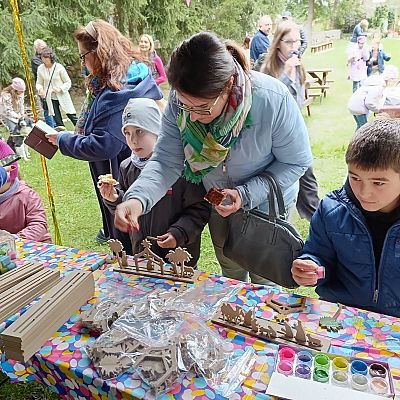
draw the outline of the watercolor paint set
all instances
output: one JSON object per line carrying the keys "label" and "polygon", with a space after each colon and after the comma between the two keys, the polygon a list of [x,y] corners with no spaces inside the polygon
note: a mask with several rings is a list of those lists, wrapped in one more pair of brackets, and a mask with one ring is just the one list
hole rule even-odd
{"label": "watercolor paint set", "polygon": [[276,356],[274,370],[266,393],[280,399],[286,399],[307,400],[311,399],[328,400],[340,398],[342,400],[395,398],[394,388],[390,371],[388,364],[374,360],[352,358],[333,354],[328,354],[288,345],[280,345]]}

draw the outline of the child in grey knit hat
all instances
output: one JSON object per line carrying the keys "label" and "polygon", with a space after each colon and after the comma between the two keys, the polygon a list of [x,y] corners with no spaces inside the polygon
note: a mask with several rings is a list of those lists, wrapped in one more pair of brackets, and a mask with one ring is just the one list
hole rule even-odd
{"label": "child in grey knit hat", "polygon": [[[130,235],[134,254],[142,250],[141,242],[148,236],[157,237],[156,243],[153,244],[152,249],[159,256],[165,258],[169,251],[179,246],[186,248],[193,258],[188,264],[196,267],[200,252],[201,232],[208,221],[210,214],[210,205],[204,200],[205,190],[202,184],[198,185],[188,182],[182,176],[167,192],[163,198],[154,206],[150,212],[140,217],[139,221],[140,227],[139,231],[131,231]],[[115,187],[111,184],[101,184],[100,191],[104,202],[111,212],[115,212],[115,208],[122,202],[123,195],[130,186],[139,176],[151,156],[161,129],[161,113],[155,101],[151,99],[141,98],[129,99],[122,116],[122,129],[128,145],[132,151],[131,157],[123,161],[120,166],[119,184]]]}

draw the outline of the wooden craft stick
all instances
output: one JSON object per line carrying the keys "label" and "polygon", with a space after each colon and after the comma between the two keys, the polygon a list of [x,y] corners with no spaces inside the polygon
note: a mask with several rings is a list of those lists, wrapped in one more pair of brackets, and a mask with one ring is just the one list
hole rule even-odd
{"label": "wooden craft stick", "polygon": [[94,292],[94,283],[93,274],[89,271],[73,271],[50,290],[46,294],[15,322],[5,330],[0,336],[2,340],[6,357],[25,362],[56,332],[59,327],[69,319],[71,315],[93,296]]}

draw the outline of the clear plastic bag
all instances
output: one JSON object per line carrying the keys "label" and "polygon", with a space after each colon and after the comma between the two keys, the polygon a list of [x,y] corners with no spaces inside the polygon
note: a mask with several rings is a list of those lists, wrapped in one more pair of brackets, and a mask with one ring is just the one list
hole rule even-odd
{"label": "clear plastic bag", "polygon": [[237,294],[244,286],[244,284],[230,285],[225,285],[215,282],[210,279],[206,279],[195,285],[173,298],[168,299],[165,310],[178,311],[184,311],[198,316],[205,320],[211,319],[222,303],[230,300],[228,299]]}
{"label": "clear plastic bag", "polygon": [[92,343],[85,348],[88,355],[92,362],[94,367],[101,378],[106,379],[114,378],[120,374],[133,368],[138,358],[143,355],[144,351],[146,350],[146,346],[134,339],[129,337],[126,333],[115,329],[111,329],[100,336]]}
{"label": "clear plastic bag", "polygon": [[106,290],[102,292],[101,297],[87,310],[83,311],[80,317],[80,324],[93,332],[100,333],[106,332],[111,327],[112,323],[125,313],[130,308],[137,302],[145,297],[151,296],[152,292],[141,291],[137,286],[133,289],[129,286],[120,284],[122,283],[116,279],[108,279]]}

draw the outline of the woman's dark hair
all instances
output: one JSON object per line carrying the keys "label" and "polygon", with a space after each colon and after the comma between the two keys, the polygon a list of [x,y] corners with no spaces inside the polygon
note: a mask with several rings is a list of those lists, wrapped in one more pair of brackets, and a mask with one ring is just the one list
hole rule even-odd
{"label": "woman's dark hair", "polygon": [[234,58],[247,74],[249,70],[249,64],[242,50],[239,45],[232,41],[222,41],[216,34],[209,32],[201,32],[182,42],[172,53],[167,69],[167,75],[169,83],[172,87],[180,92],[185,93],[191,96],[202,98],[214,98],[218,96],[224,88],[235,70]]}
{"label": "woman's dark hair", "polygon": [[51,62],[54,63],[56,58],[55,53],[53,49],[49,47],[45,47],[42,51],[40,55],[40,57],[50,58]]}

